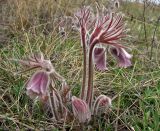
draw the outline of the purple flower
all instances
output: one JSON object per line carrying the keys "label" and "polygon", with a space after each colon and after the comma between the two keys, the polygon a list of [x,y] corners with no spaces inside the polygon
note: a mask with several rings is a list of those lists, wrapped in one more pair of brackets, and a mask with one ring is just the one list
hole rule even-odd
{"label": "purple flower", "polygon": [[[103,48],[99,49],[97,49],[94,47],[100,44],[103,46],[107,46],[110,45],[118,48],[123,47],[123,46],[119,44],[122,39],[125,35],[126,30],[124,28],[124,23],[122,20],[122,15],[118,14],[110,13],[110,12],[106,14],[100,14],[100,13],[97,7],[97,12],[96,16],[92,15],[92,12],[90,8],[86,7],[84,7],[79,11],[77,15],[75,15],[79,23],[80,29],[82,48],[83,46],[84,60],[84,70],[83,81],[81,93],[81,98],[86,100],[86,101],[90,108],[92,107],[92,100],[94,92],[93,87],[93,67],[92,69],[93,63],[93,57],[96,66],[99,70],[103,71],[106,69],[105,52]],[[87,81],[87,87],[85,86],[86,84],[86,79]],[[84,93],[86,89],[87,93]],[[85,78],[88,76],[88,79]]]}
{"label": "purple flower", "polygon": [[33,75],[27,83],[27,94],[31,97],[29,98],[35,99],[33,98],[39,97],[41,99],[45,99],[47,96],[47,91],[50,81],[49,74],[47,72],[40,70],[42,71],[39,71],[33,74]]}
{"label": "purple flower", "polygon": [[97,49],[97,46],[94,50],[93,57],[96,68],[100,71],[104,71],[109,69],[106,67],[106,57],[105,48],[99,47]]}
{"label": "purple flower", "polygon": [[111,46],[110,51],[115,58],[116,58],[118,62],[118,66],[121,67],[127,68],[128,67],[132,65],[131,62],[130,58],[131,60],[132,56],[132,54],[131,56],[128,52],[127,53],[125,49],[121,48],[116,48],[118,47],[114,48],[116,47],[112,47]]}
{"label": "purple flower", "polygon": [[89,107],[85,101],[78,98],[74,96],[72,98],[72,107],[73,113],[76,119],[77,118],[81,124],[82,123],[88,122],[91,118],[91,113]]}

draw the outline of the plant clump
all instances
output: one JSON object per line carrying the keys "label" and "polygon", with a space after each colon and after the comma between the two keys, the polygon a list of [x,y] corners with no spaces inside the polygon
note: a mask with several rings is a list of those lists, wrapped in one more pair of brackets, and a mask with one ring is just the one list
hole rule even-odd
{"label": "plant clump", "polygon": [[[25,59],[21,60],[13,59],[23,65],[29,67],[30,70],[35,69],[37,70],[29,79],[26,84],[27,94],[31,99],[42,101],[43,105],[49,107],[52,114],[53,119],[55,123],[57,122],[68,123],[74,120],[81,126],[87,125],[96,118],[101,116],[101,114],[105,113],[106,109],[111,106],[111,98],[107,96],[102,94],[95,99],[94,92],[94,83],[93,79],[94,73],[94,66],[97,70],[102,71],[108,70],[106,59],[106,50],[108,50],[115,58],[118,62],[118,66],[126,68],[132,65],[130,60],[132,56],[126,51],[126,47],[121,44],[124,37],[126,37],[126,31],[123,20],[123,16],[121,14],[110,12],[104,11],[100,11],[97,7],[97,12],[95,16],[91,7],[87,6],[82,8],[75,13],[72,19],[74,24],[74,28],[80,32],[82,50],[83,52],[83,78],[79,97],[72,95],[71,89],[67,83],[64,77],[59,74],[55,69],[52,64],[50,60],[45,59],[43,54],[40,51],[38,54],[34,54],[30,56]],[[61,87],[59,90],[55,85],[55,81],[59,81],[61,83]]]}

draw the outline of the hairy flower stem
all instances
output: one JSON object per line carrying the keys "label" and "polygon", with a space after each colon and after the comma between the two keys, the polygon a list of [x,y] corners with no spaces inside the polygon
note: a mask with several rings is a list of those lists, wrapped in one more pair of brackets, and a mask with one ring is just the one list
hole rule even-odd
{"label": "hairy flower stem", "polygon": [[55,104],[52,96],[53,96],[52,90],[51,88],[49,92],[48,90],[49,102],[51,110],[52,113],[56,120],[60,120],[59,119],[58,115],[55,109]]}
{"label": "hairy flower stem", "polygon": [[88,71],[89,69],[88,74],[88,83],[87,96],[86,101],[90,108],[91,108],[92,103],[93,91],[93,64],[92,57],[94,46],[96,44],[91,44],[91,46],[89,52],[89,66]]}
{"label": "hairy flower stem", "polygon": [[83,48],[82,46],[83,50],[83,78],[81,91],[80,98],[83,99],[84,99],[85,88],[86,82],[86,73],[87,75],[86,70],[86,66],[87,68],[86,63],[87,65],[86,59],[87,55],[86,57],[87,50],[86,52],[86,44],[85,40],[86,34],[83,30],[83,27],[81,31],[82,32],[84,32],[80,34],[83,34],[81,36],[82,44]]}
{"label": "hairy flower stem", "polygon": [[64,114],[63,110],[63,106],[61,96],[59,95],[57,90],[56,89],[52,89],[55,91],[55,95],[56,95],[59,102],[59,111],[60,113],[59,114],[62,119],[63,116],[63,112]]}

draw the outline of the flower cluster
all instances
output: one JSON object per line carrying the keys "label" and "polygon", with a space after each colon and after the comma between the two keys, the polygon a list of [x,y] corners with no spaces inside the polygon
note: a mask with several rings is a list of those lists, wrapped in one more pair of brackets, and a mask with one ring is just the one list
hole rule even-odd
{"label": "flower cluster", "polygon": [[[50,60],[45,60],[42,53],[32,55],[26,59],[22,60],[16,60],[21,64],[37,70],[31,77],[26,84],[27,91],[27,95],[28,95],[33,99],[37,99],[49,105],[52,112],[53,116],[56,121],[73,119],[74,118],[81,124],[89,122],[92,118],[92,116],[98,116],[105,112],[106,108],[111,107],[111,98],[105,95],[101,95],[96,98],[94,96],[93,80],[94,70],[94,65],[98,70],[103,71],[108,69],[106,61],[106,51],[109,44],[109,50],[118,61],[118,66],[127,68],[125,67],[131,66],[131,62],[130,60],[132,56],[125,51],[124,46],[120,45],[122,37],[125,37],[125,33],[124,24],[122,20],[122,16],[119,14],[115,14],[111,13],[105,14],[98,12],[97,11],[97,15],[94,15],[90,7],[84,7],[78,11],[75,15],[75,23],[80,32],[82,48],[83,48],[83,78],[81,90],[79,98],[75,96],[71,96],[71,91],[64,78],[60,74],[56,72]],[[55,80],[61,81],[61,88],[57,89],[55,85]]]}

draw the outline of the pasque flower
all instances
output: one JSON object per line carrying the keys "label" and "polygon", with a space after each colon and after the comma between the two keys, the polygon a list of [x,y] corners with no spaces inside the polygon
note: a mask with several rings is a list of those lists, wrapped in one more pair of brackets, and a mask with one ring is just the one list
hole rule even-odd
{"label": "pasque flower", "polygon": [[[26,84],[27,94],[31,99],[39,98],[37,99],[42,102],[46,105],[50,105],[50,108],[53,114],[53,116],[55,120],[60,120],[66,113],[67,115],[67,111],[62,102],[64,102],[69,101],[70,97],[70,90],[65,80],[60,74],[56,72],[50,60],[48,60],[44,59],[44,57],[42,53],[37,53],[39,54],[33,54],[23,60],[19,60],[15,59],[14,60],[19,62],[21,65],[29,67],[29,69],[36,69],[34,68],[40,69],[34,73],[29,79]],[[55,87],[55,80],[62,82],[62,86],[61,90],[57,90]],[[62,95],[61,93],[62,91]]]}
{"label": "pasque flower", "polygon": [[26,85],[27,90],[27,94],[32,98],[34,98],[38,96],[39,97],[43,99],[45,99],[47,96],[47,92],[50,81],[49,74],[46,72],[41,70],[39,71],[38,71],[35,73],[33,75],[29,80]]}
{"label": "pasque flower", "polygon": [[97,97],[94,104],[93,109],[93,114],[96,115],[100,115],[105,112],[105,110],[106,108],[111,106],[111,99],[108,97],[104,95],[101,95]]}
{"label": "pasque flower", "polygon": [[102,71],[108,70],[106,63],[106,52],[104,47],[96,47],[94,50],[93,56],[95,67],[96,65],[97,70]]}
{"label": "pasque flower", "polygon": [[130,59],[132,58],[132,54],[131,56],[130,54],[126,52],[126,50],[122,48],[118,48],[117,46],[117,48],[113,47],[109,49],[111,50],[110,51],[112,55],[116,58],[118,62],[118,66],[121,67],[127,68],[128,67],[132,65]]}
{"label": "pasque flower", "polygon": [[89,108],[89,107],[85,101],[78,98],[74,96],[72,98],[72,107],[73,113],[76,118],[80,123],[84,123],[90,121],[91,117],[91,112]]}
{"label": "pasque flower", "polygon": [[[119,66],[123,67],[127,67],[131,65],[130,58],[131,58],[129,54],[123,49],[125,47],[120,44],[122,39],[125,35],[126,30],[124,28],[124,23],[121,18],[123,18],[121,14],[115,14],[111,12],[107,14],[99,13],[101,12],[97,11],[97,14],[93,19],[92,14],[90,8],[85,8],[81,9],[76,17],[78,20],[80,27],[81,41],[83,46],[84,60],[84,61],[88,61],[88,67],[84,66],[85,78],[83,81],[81,92],[81,98],[86,100],[87,104],[89,104],[89,107],[92,108],[93,90],[93,61],[99,70],[103,71],[107,69],[106,64],[105,48],[109,45],[114,48],[112,48],[112,49],[111,51],[117,59],[119,63]],[[86,73],[86,69],[88,69],[88,74]],[[116,49],[117,53],[114,51],[112,50],[115,49]],[[96,48],[99,46],[103,46],[103,48],[101,47]],[[86,82],[86,78],[87,80],[87,85]],[[88,80],[87,78],[88,75]]]}
{"label": "pasque flower", "polygon": [[[83,50],[83,77],[81,90],[80,94],[80,98],[75,96],[71,97],[71,92],[70,88],[63,77],[58,73],[55,70],[50,60],[45,60],[42,53],[32,55],[24,60],[15,60],[23,65],[32,68],[30,69],[35,69],[39,70],[35,72],[28,81],[26,85],[27,90],[27,94],[32,98],[38,97],[40,101],[41,100],[45,101],[49,106],[50,104],[50,109],[56,121],[66,120],[75,118],[80,124],[87,123],[92,119],[92,116],[96,116],[100,115],[105,112],[105,111],[111,104],[111,98],[105,95],[101,95],[95,98],[94,94],[94,85],[93,81],[94,69],[94,65],[98,70],[103,71],[107,70],[106,53],[107,47],[110,46],[109,50],[116,59],[120,67],[127,67],[132,65],[130,60],[132,56],[126,52],[123,45],[119,44],[125,36],[124,22],[122,20],[122,15],[118,14],[111,13],[105,14],[97,10],[97,15],[94,15],[93,10],[89,7],[85,7],[75,14],[76,20],[80,32],[81,38],[81,43]],[[55,80],[58,80],[61,84],[56,84]],[[61,89],[56,87],[61,85]],[[95,99],[95,103],[93,100]]]}

